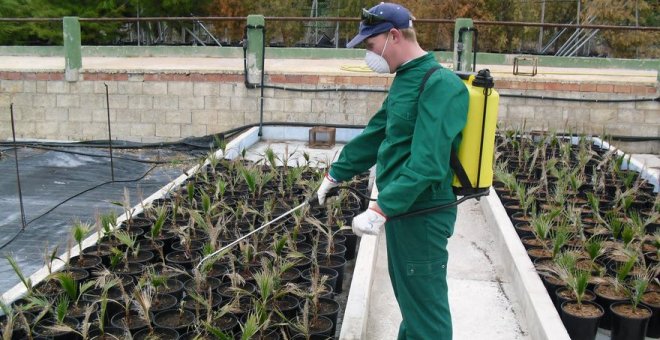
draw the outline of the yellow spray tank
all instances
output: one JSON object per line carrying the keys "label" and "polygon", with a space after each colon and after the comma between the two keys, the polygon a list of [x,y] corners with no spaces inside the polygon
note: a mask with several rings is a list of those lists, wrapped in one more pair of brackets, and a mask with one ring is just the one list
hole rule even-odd
{"label": "yellow spray tank", "polygon": [[452,152],[451,164],[455,174],[452,185],[455,194],[462,196],[470,195],[487,194],[493,180],[493,167],[495,135],[498,115],[499,95],[494,89],[494,82],[488,69],[478,71],[477,75],[473,73],[457,72],[458,76],[463,80],[469,92],[469,105],[466,125],[462,131],[462,140],[457,152]]}

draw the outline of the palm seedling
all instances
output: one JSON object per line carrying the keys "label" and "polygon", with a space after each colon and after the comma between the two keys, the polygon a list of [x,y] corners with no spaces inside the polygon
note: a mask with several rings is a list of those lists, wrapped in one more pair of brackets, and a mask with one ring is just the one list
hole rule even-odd
{"label": "palm seedling", "polygon": [[78,245],[79,251],[79,260],[82,261],[84,257],[83,251],[82,244],[86,235],[91,231],[91,225],[79,221],[75,221],[72,230],[72,234],[73,238]]}
{"label": "palm seedling", "polygon": [[55,246],[52,251],[49,248],[48,242],[46,242],[45,247],[45,249],[43,255],[44,262],[50,276],[52,273],[52,267],[55,260],[60,260],[60,259],[57,255],[58,249],[59,251],[59,246]]}
{"label": "palm seedling", "polygon": [[560,270],[562,278],[560,278],[564,281],[571,291],[576,300],[579,309],[581,309],[583,300],[590,280],[591,274],[588,270],[580,269],[577,265],[578,256],[577,253],[569,252],[564,252],[556,260],[557,265]]}
{"label": "palm seedling", "polygon": [[[149,334],[152,334],[154,330],[152,324],[151,308],[154,295],[154,288],[150,285],[142,285],[144,286],[139,286],[134,289],[133,294],[134,299],[132,299],[134,309],[138,312],[139,317],[143,319],[147,326],[149,330]],[[128,318],[126,320],[128,323]]]}
{"label": "palm seedling", "polygon": [[228,313],[231,309],[231,304],[227,304],[222,307],[218,312],[214,312],[212,308],[212,304],[206,303],[205,307],[207,308],[206,315],[206,319],[203,323],[204,329],[211,335],[217,339],[222,340],[234,340],[234,338],[229,334],[218,328],[214,325],[214,321],[222,317]]}
{"label": "palm seedling", "polygon": [[137,236],[129,233],[125,231],[117,231],[114,236],[126,247],[126,251],[123,258],[125,263],[125,269],[128,269],[129,263],[129,256],[136,257],[139,252],[139,244],[137,241]]}
{"label": "palm seedling", "polygon": [[12,255],[8,254],[5,256],[13,270],[25,287],[27,292],[28,296],[32,295],[33,289],[32,281],[29,277],[25,276],[14,257]]}
{"label": "palm seedling", "polygon": [[130,227],[132,226],[133,222],[133,217],[132,215],[134,211],[132,208],[130,201],[130,194],[128,188],[124,187],[124,194],[123,201],[119,202],[120,201],[116,201],[110,202],[113,204],[119,206],[124,210],[124,214],[127,218],[127,222],[126,229],[130,231]]}
{"label": "palm seedling", "polygon": [[65,323],[66,318],[68,313],[70,302],[68,296],[62,294],[57,300],[55,304],[53,313],[55,324],[46,327],[56,332],[71,333],[81,334],[73,328]]}
{"label": "palm seedling", "polygon": [[78,284],[75,280],[73,276],[70,272],[61,272],[53,274],[58,281],[64,293],[71,305],[71,307],[79,308],[80,299],[85,293],[95,285],[95,282],[91,280]]}

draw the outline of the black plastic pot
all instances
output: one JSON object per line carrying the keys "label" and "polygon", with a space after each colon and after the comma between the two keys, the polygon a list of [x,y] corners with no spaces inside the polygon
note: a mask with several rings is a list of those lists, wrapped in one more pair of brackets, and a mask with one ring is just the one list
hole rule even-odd
{"label": "black plastic pot", "polygon": [[[318,324],[314,325],[314,329],[310,330],[310,335],[309,339],[319,340],[323,340],[332,339],[334,334],[330,333],[335,326],[333,322],[328,318],[324,316],[318,316]],[[293,328],[289,326],[290,334],[292,335],[292,339],[305,339],[305,337],[300,338],[300,332]],[[311,325],[311,319],[310,322]]]}
{"label": "black plastic pot", "polygon": [[183,282],[175,278],[169,278],[167,281],[165,286],[161,287],[158,288],[159,293],[172,295],[178,299],[182,298],[184,287],[184,286]]}
{"label": "black plastic pot", "polygon": [[[32,327],[32,324],[35,317],[33,314],[27,312],[23,312],[26,322],[27,320],[27,325],[22,322],[20,316],[15,316],[13,322],[12,339],[24,339],[29,337],[26,331],[26,327],[28,329]],[[5,335],[2,333],[4,330],[8,320],[6,315],[2,315],[0,318],[0,335]]]}
{"label": "black plastic pot", "polygon": [[636,307],[639,309],[644,309],[649,312],[647,317],[632,318],[618,313],[616,310],[617,306],[629,304],[628,302],[615,302],[610,305],[610,310],[612,314],[611,340],[644,340],[652,313],[649,308],[641,304]]}
{"label": "black plastic pot", "polygon": [[[55,319],[51,318],[47,318],[39,321],[35,326],[33,330],[33,335],[37,338],[43,339],[62,340],[72,340],[83,339],[80,335],[74,331],[64,331],[54,330],[48,327],[55,325],[56,323]],[[68,317],[64,317],[64,324],[75,330],[78,328],[79,323],[76,319]]]}
{"label": "black plastic pot", "polygon": [[[207,307],[200,303],[190,296],[183,297],[184,304],[184,308],[192,312],[196,315],[203,316],[207,314]],[[222,303],[223,299],[221,295],[217,293],[212,293],[210,301],[211,309],[213,311],[217,310]]]}
{"label": "black plastic pot", "polygon": [[561,311],[560,315],[563,323],[572,340],[592,340],[596,338],[599,323],[604,313],[602,307],[595,303],[586,301],[582,302],[583,305],[588,305],[593,306],[599,310],[599,315],[592,317],[585,317],[577,315],[574,315],[566,311],[566,306],[578,303],[575,301],[566,301],[561,304]]}
{"label": "black plastic pot", "polygon": [[330,335],[335,334],[336,326],[338,315],[340,308],[340,304],[334,300],[329,298],[325,298],[321,297],[319,300],[321,311],[319,311],[319,315],[324,316],[331,320],[333,326],[330,332]]}
{"label": "black plastic pot", "polygon": [[339,233],[343,235],[347,238],[346,239],[344,243],[346,250],[344,257],[349,261],[355,258],[356,257],[357,243],[358,237],[352,231],[348,230],[343,231]]}
{"label": "black plastic pot", "polygon": [[175,251],[166,255],[166,261],[167,263],[179,265],[183,267],[188,270],[193,270],[194,264],[198,263],[200,259],[200,255],[197,253],[193,253],[188,255],[183,251]]}
{"label": "black plastic pot", "polygon": [[141,340],[158,339],[162,339],[175,340],[179,339],[179,334],[176,330],[169,328],[158,327],[154,327],[153,332],[152,332],[147,328],[141,330],[135,333],[132,340]]}
{"label": "black plastic pot", "polygon": [[296,316],[297,310],[299,306],[299,300],[294,296],[290,295],[286,295],[276,300],[271,300],[266,306],[266,310],[271,311],[278,311],[288,319],[294,318]]}
{"label": "black plastic pot", "polygon": [[[325,283],[332,287],[334,292],[336,285],[338,273],[335,269],[323,267],[319,267],[319,271],[322,277],[324,275],[328,276],[328,278]],[[301,273],[302,278],[307,282],[311,282],[311,268],[307,269]]]}
{"label": "black plastic pot", "polygon": [[[236,294],[236,293],[230,290],[231,284],[231,282],[224,282],[218,287],[217,291],[221,296],[227,299],[229,299],[233,298]],[[250,294],[255,292],[256,291],[256,287],[253,283],[249,282],[244,282],[246,283],[242,285],[238,285],[237,288],[244,290]]]}
{"label": "black plastic pot", "polygon": [[327,256],[319,257],[318,261],[320,268],[328,268],[333,269],[338,273],[337,278],[335,282],[334,288],[334,292],[341,293],[343,289],[343,281],[344,273],[346,265],[346,260],[342,257],[333,255],[328,257]]}
{"label": "black plastic pot", "polygon": [[195,292],[201,295],[206,296],[208,292],[209,287],[213,293],[222,283],[220,279],[211,277],[207,277],[202,284],[204,285],[197,288],[197,284],[193,278],[187,280],[184,284],[184,289],[189,292]]}
{"label": "black plastic pot", "polygon": [[153,323],[156,327],[163,328],[170,328],[176,330],[179,334],[183,334],[188,332],[192,326],[195,319],[194,313],[186,309],[182,310],[174,309],[160,312],[154,315]]}
{"label": "black plastic pot", "polygon": [[127,323],[125,319],[126,313],[123,311],[118,313],[111,318],[111,326],[119,328],[127,329],[133,334],[147,327],[146,322],[138,316],[137,312],[132,311],[129,313],[130,321]]}
{"label": "black plastic pot", "polygon": [[[652,311],[652,316],[650,322],[649,320],[649,325],[646,336],[654,338],[660,338],[660,304],[650,304],[643,300],[642,303]],[[644,295],[645,297],[651,294],[660,294],[660,293],[656,292],[647,291]]]}
{"label": "black plastic pot", "polygon": [[601,320],[600,324],[600,328],[608,330],[612,329],[612,324],[613,314],[610,307],[613,303],[626,301],[628,298],[621,298],[617,299],[605,296],[599,292],[599,286],[595,287],[594,292],[596,295],[596,300],[595,302],[599,304],[604,310],[604,314]]}
{"label": "black plastic pot", "polygon": [[69,267],[75,269],[81,269],[85,270],[90,271],[99,266],[103,262],[99,256],[91,255],[87,255],[83,254],[82,260],[79,256],[70,257],[68,265]]}
{"label": "black plastic pot", "polygon": [[151,312],[154,314],[158,313],[158,312],[174,308],[178,303],[178,299],[174,295],[168,294],[156,294],[152,300]]}

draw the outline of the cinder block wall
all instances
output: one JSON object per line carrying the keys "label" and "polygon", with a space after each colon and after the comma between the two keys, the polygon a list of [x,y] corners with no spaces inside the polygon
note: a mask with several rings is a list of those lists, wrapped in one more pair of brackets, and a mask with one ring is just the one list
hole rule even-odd
{"label": "cinder block wall", "polygon": [[[145,142],[171,141],[191,136],[201,136],[260,121],[260,89],[246,89],[241,73],[139,73],[83,73],[79,82],[65,82],[63,73],[0,72],[0,139],[11,138],[9,104],[14,103],[17,137],[62,140],[90,140],[107,138],[106,84],[108,89],[113,138]],[[517,98],[500,98],[500,126],[518,128],[523,126],[528,130],[574,131],[586,133],[628,136],[660,136],[660,102],[595,103]],[[304,122],[318,124],[366,124],[371,116],[380,106],[386,94],[361,92],[297,92],[274,89],[264,89],[264,122]],[[510,94],[568,98],[610,99],[615,98],[647,98],[657,96],[657,87],[649,86],[543,81],[527,78],[519,81],[496,81],[496,87],[501,94]],[[391,83],[391,76],[358,75],[352,76],[268,74],[266,84],[297,88],[354,88],[387,89]],[[639,153],[660,153],[660,142],[639,142],[627,144],[614,142],[628,151]]]}

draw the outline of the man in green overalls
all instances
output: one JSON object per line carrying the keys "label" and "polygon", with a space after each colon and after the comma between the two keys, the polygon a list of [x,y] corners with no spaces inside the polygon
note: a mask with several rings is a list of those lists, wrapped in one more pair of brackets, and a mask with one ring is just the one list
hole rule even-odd
{"label": "man in green overalls", "polygon": [[413,17],[407,9],[397,4],[383,3],[363,12],[358,35],[346,46],[350,48],[364,41],[367,52],[365,59],[369,67],[380,73],[396,73],[388,95],[382,106],[371,119],[363,132],[344,147],[337,161],[333,163],[318,191],[319,202],[323,203],[328,190],[376,165],[376,182],[379,192],[377,203],[353,219],[353,231],[359,236],[364,234],[377,235],[385,225],[387,245],[389,273],[396,298],[403,317],[399,330],[398,339],[452,339],[452,329],[446,278],[448,255],[446,247],[448,238],[452,235],[456,216],[456,207],[408,217],[394,218],[398,215],[448,203],[456,200],[452,187],[453,172],[450,167],[451,147],[457,148],[461,140],[461,132],[467,121],[468,93],[464,84],[452,71],[442,68],[433,73],[427,81],[423,92],[419,93],[422,81],[428,70],[439,65],[433,55],[423,50],[417,42],[412,25]]}

